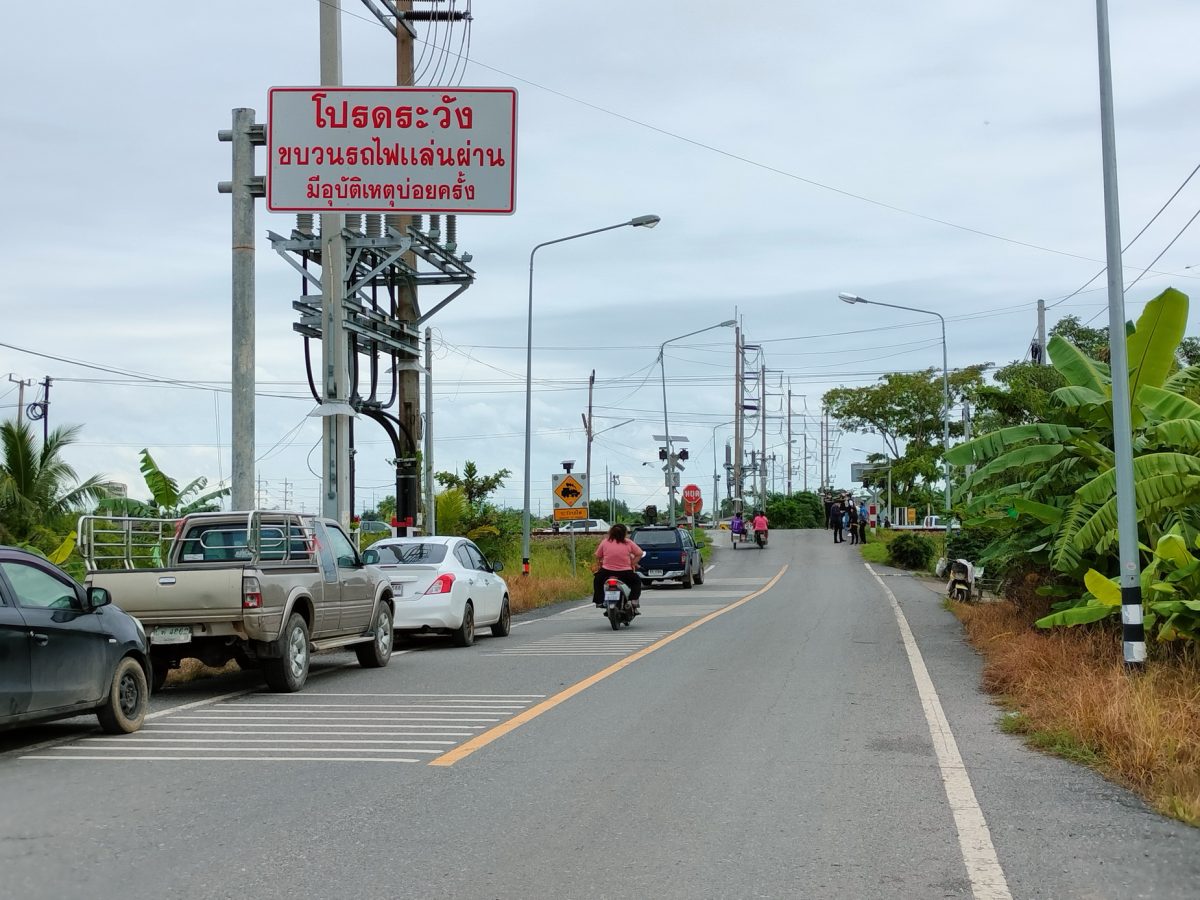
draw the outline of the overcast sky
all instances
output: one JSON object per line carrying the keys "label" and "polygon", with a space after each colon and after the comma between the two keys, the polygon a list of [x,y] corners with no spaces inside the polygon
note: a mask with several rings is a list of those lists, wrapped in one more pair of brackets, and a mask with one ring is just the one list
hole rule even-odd
{"label": "overcast sky", "polygon": [[[808,426],[809,485],[816,485],[816,414],[830,386],[872,383],[881,372],[941,366],[936,318],[837,302],[838,291],[944,313],[952,366],[1022,359],[1036,326],[1036,300],[1067,296],[1101,268],[1104,249],[1094,4],[1092,0],[819,4],[768,0],[748,6],[693,0],[594,4],[474,0],[469,62],[454,79],[466,86],[512,86],[519,92],[516,214],[460,218],[459,244],[473,254],[478,282],[435,317],[436,468],[512,469],[498,500],[519,507],[522,489],[525,302],[529,251],[536,243],[654,212],[663,218],[656,230],[622,229],[539,251],[535,281],[533,498],[548,511],[550,475],[564,458],[583,459],[587,375],[596,370],[597,429],[635,419],[595,439],[593,495],[602,496],[604,468],[621,476],[619,495],[634,507],[664,499],[653,434],[663,429],[657,345],[677,335],[740,316],[748,342],[762,342],[778,415],[790,379],[797,437],[795,487],[801,486],[800,436]],[[254,107],[265,121],[268,87],[318,83],[318,0],[218,0],[179,5],[136,0],[78,8],[21,0],[6,5],[0,47],[5,84],[3,260],[0,417],[15,414],[16,389],[3,375],[52,379],[51,424],[82,424],[81,441],[68,456],[82,474],[104,473],[144,496],[136,458],[143,446],[176,478],[230,476],[230,205],[215,183],[229,177],[230,147],[215,140],[234,107]],[[1123,236],[1130,239],[1200,163],[1200,72],[1194,59],[1200,9],[1193,0],[1113,0],[1112,33]],[[270,249],[266,230],[288,233],[294,220],[259,207],[257,223],[257,451],[268,504],[282,503],[285,478],[293,507],[317,508],[320,437],[290,307],[300,281]],[[685,476],[712,493],[713,436],[722,455],[734,404],[732,331],[724,328],[667,348],[672,432],[688,435],[693,458]],[[358,0],[342,0],[345,84],[394,84],[394,41]],[[1193,292],[1200,228],[1183,236],[1127,296],[1129,317],[1166,285]],[[1197,177],[1126,254],[1127,284],[1165,248],[1200,206]],[[358,425],[358,508],[393,491],[390,444],[366,419]],[[1106,324],[1104,279],[1049,312]],[[846,485],[850,462],[881,446],[871,435],[841,435],[834,474]],[[423,84],[454,72],[454,58],[443,63],[438,42],[425,50]],[[107,374],[78,362],[212,386],[205,390]],[[782,419],[773,418],[767,440],[783,465]]]}

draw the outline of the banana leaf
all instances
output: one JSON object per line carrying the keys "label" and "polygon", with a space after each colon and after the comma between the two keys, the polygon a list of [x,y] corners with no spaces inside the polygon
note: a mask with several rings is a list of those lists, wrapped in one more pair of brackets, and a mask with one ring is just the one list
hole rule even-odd
{"label": "banana leaf", "polygon": [[1166,379],[1161,387],[1167,390],[1182,393],[1200,385],[1200,365],[1192,365],[1183,368]]}
{"label": "banana leaf", "polygon": [[[1133,333],[1127,339],[1130,396],[1135,398],[1143,387],[1161,388],[1174,364],[1174,356],[1186,329],[1188,310],[1188,297],[1173,288],[1168,288],[1147,304],[1138,319]],[[1140,425],[1141,412],[1135,404],[1133,411],[1133,426]]]}
{"label": "banana leaf", "polygon": [[1171,419],[1147,427],[1143,433],[1143,439],[1139,442],[1143,450],[1153,446],[1168,446],[1176,450],[1194,452],[1200,451],[1200,419]]}
{"label": "banana leaf", "polygon": [[1020,447],[1006,453],[992,460],[978,469],[962,482],[958,490],[959,495],[964,495],[979,485],[996,476],[1013,469],[1044,465],[1062,454],[1065,446],[1057,444],[1037,444]]}
{"label": "banana leaf", "polygon": [[1048,353],[1055,367],[1066,379],[1069,385],[1085,388],[1103,395],[1109,388],[1110,378],[1109,367],[1087,356],[1073,344],[1056,334],[1048,342]]}
{"label": "banana leaf", "polygon": [[1015,507],[1019,512],[1030,516],[1043,523],[1053,525],[1061,522],[1063,515],[1063,510],[1047,504],[1037,502],[1020,496],[1013,501]]}
{"label": "banana leaf", "polygon": [[[1182,453],[1162,452],[1141,455],[1133,460],[1133,469],[1135,488],[1143,481],[1168,475],[1189,476],[1200,476],[1200,457]],[[1095,504],[1102,503],[1114,496],[1116,487],[1116,468],[1110,468],[1097,476],[1077,490],[1076,494],[1084,503]]]}
{"label": "banana leaf", "polygon": [[1037,620],[1035,623],[1038,628],[1049,628],[1057,626],[1085,624],[1103,620],[1120,607],[1093,606],[1089,605],[1074,607],[1054,613]]}
{"label": "banana leaf", "polygon": [[1137,403],[1151,419],[1162,421],[1177,419],[1184,419],[1200,421],[1200,405],[1180,393],[1149,385],[1144,385],[1136,396]]}
{"label": "banana leaf", "polygon": [[989,461],[1010,448],[1028,441],[1036,441],[1042,443],[1067,441],[1074,437],[1084,434],[1085,429],[1052,423],[1035,423],[1000,429],[953,447],[944,457],[954,466],[980,465]]}
{"label": "banana leaf", "polygon": [[[1200,475],[1185,475],[1174,472],[1135,480],[1135,501],[1139,521],[1152,520],[1179,506],[1192,505],[1200,501]],[[1115,540],[1117,521],[1115,495],[1095,511],[1073,536],[1071,543],[1081,550],[1091,547],[1101,549],[1110,545]],[[1200,471],[1200,460],[1196,460],[1196,468]]]}

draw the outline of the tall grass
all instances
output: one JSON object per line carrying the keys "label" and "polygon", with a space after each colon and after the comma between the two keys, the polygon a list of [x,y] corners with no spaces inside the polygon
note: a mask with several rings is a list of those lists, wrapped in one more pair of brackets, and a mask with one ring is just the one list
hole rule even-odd
{"label": "tall grass", "polygon": [[1130,675],[1123,669],[1120,633],[1108,627],[1075,628],[1044,632],[1032,629],[1033,613],[1006,601],[983,604],[951,604],[950,608],[964,624],[970,641],[985,657],[983,685],[1016,711],[1004,718],[1005,729],[1023,734],[1033,746],[1090,765],[1141,794],[1159,811],[1200,827],[1200,661],[1194,649],[1149,662],[1141,675]]}
{"label": "tall grass", "polygon": [[519,549],[503,559],[504,567],[503,574],[508,585],[511,610],[516,613],[552,604],[563,600],[582,599],[591,595],[593,577],[589,567],[600,538],[593,536],[579,536],[575,538],[577,563],[573,576],[570,558],[570,537],[537,538],[532,541],[530,549],[530,576],[521,575],[521,557]]}

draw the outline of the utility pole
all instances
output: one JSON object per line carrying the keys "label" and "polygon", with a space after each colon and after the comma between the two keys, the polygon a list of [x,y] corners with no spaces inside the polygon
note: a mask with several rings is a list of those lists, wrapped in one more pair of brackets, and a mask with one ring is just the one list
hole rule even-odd
{"label": "utility pole", "polygon": [[18,427],[24,422],[25,401],[24,403],[25,392],[25,388],[32,385],[32,379],[26,380],[14,378],[12,373],[9,373],[8,378],[9,382],[14,383],[18,386],[17,421]]}
{"label": "utility pole", "polygon": [[786,455],[787,461],[786,489],[789,496],[792,494],[792,445],[793,440],[792,435],[792,394],[790,386],[787,392],[787,451]]}
{"label": "utility pole", "polygon": [[43,446],[48,442],[49,420],[48,416],[49,396],[52,380],[49,376],[45,376],[42,383],[43,389],[43,397],[40,404],[41,408],[41,417],[43,425]]}
{"label": "utility pole", "polygon": [[592,442],[594,433],[593,424],[593,397],[595,378],[595,370],[593,369],[589,377],[588,388],[588,409],[587,414],[584,418],[584,424],[587,441],[585,459],[585,493],[590,504],[591,500],[590,483]]}
{"label": "utility pole", "polygon": [[433,426],[432,333],[431,327],[426,326],[424,334],[425,342],[425,398],[424,421],[424,466],[425,510],[424,533],[429,535],[436,534],[436,500],[434,488]]}
{"label": "utility pole", "polygon": [[1046,323],[1045,319],[1046,307],[1044,299],[1038,298],[1038,332],[1037,343],[1039,352],[1038,358],[1034,360],[1034,364],[1047,365],[1046,337]]}
{"label": "utility pole", "polygon": [[765,379],[766,371],[765,364],[760,362],[759,379],[759,426],[761,446],[760,452],[759,481],[760,486],[759,503],[760,508],[765,508],[767,476],[766,437],[767,412],[766,407],[766,383]]}
{"label": "utility pole", "polygon": [[[322,275],[322,404],[332,403],[334,413],[322,416],[323,516],[337,521],[348,530],[350,522],[350,417],[345,412],[349,406],[350,393],[347,337],[345,327],[345,286],[346,246],[343,234],[344,216],[339,213],[323,213],[320,219]],[[342,85],[340,0],[323,0],[319,12],[320,40],[320,84],[332,87]]]}
{"label": "utility pole", "polygon": [[807,431],[802,432],[803,442],[803,455],[802,459],[803,475],[803,491],[808,492],[808,468],[807,464],[808,452]]}
{"label": "utility pole", "polygon": [[735,328],[735,388],[733,462],[733,477],[731,489],[733,512],[740,512],[742,507],[743,460],[744,444],[743,376],[744,356],[742,334],[740,325]]}
{"label": "utility pole", "polygon": [[282,491],[283,495],[282,506],[283,510],[289,510],[291,506],[291,496],[290,483],[287,478],[284,478]]}

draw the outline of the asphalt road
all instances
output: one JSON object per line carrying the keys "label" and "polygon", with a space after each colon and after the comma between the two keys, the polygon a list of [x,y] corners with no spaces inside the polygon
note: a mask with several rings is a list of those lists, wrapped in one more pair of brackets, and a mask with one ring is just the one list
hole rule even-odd
{"label": "asphalt road", "polygon": [[[823,532],[776,532],[766,550],[718,548],[704,586],[646,591],[643,616],[617,634],[591,605],[569,604],[519,619],[510,638],[482,636],[474,648],[458,649],[441,640],[410,641],[384,670],[360,670],[347,655],[322,656],[303,694],[265,693],[243,674],[164,691],[139,735],[106,739],[85,719],[0,736],[0,897],[5,898],[471,898],[936,898],[940,897],[1193,898],[1200,894],[1200,832],[1159,817],[1129,794],[1086,770],[1030,751],[995,727],[999,713],[977,689],[980,663],[934,592],[913,578],[880,567],[876,578],[850,545],[834,546]],[[889,594],[895,598],[914,640],[908,648]]]}

